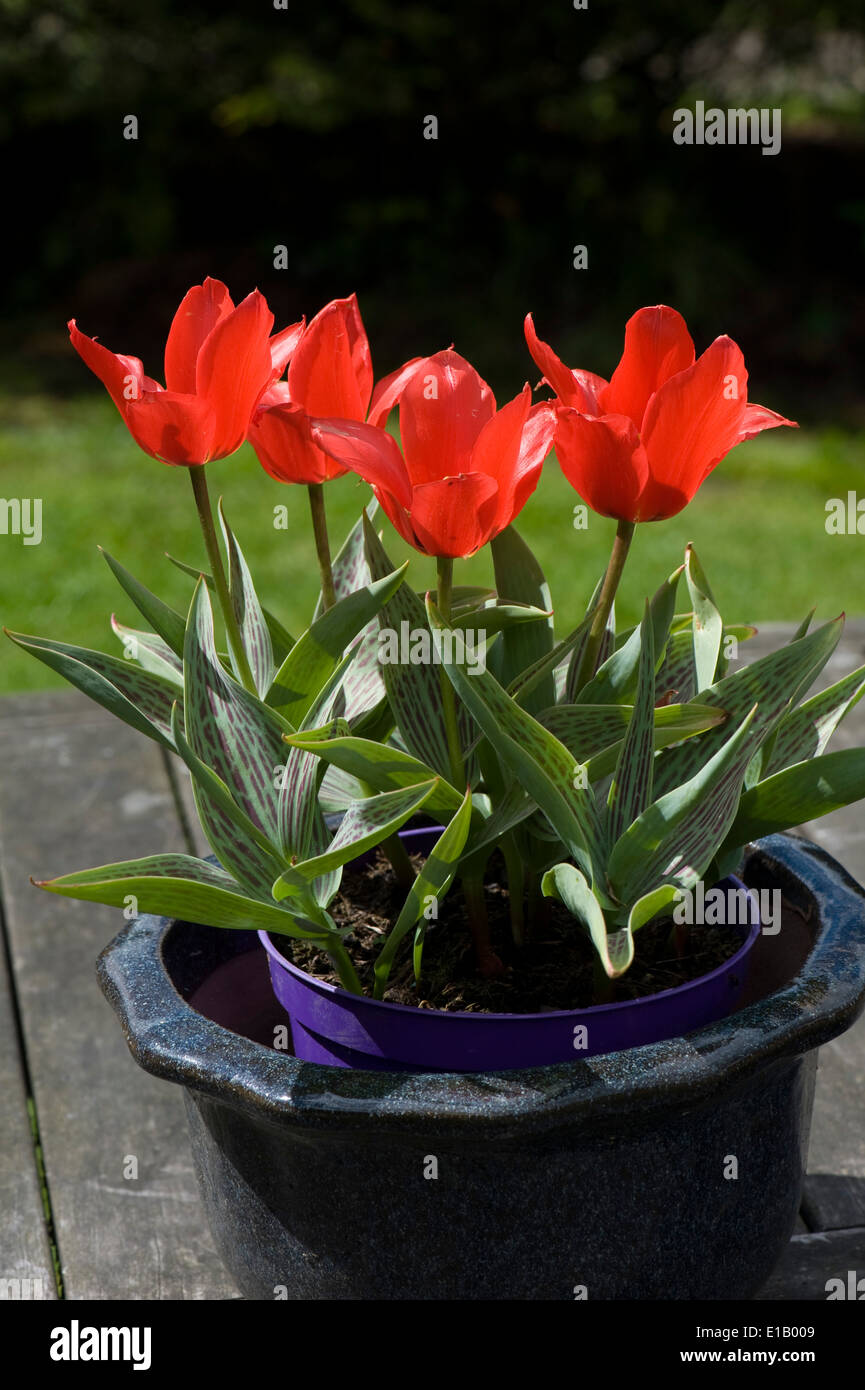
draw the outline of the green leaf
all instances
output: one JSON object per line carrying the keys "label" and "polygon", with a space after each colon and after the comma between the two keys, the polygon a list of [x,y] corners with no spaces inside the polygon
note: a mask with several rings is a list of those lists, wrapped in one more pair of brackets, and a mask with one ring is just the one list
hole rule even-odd
{"label": "green leaf", "polygon": [[[378,510],[378,501],[371,496],[332,562],[332,574],[335,596],[339,600],[369,585],[372,577],[365,556],[364,516],[370,522]],[[325,611],[323,596],[319,594],[314,614],[314,620],[320,617]]]}
{"label": "green leaf", "polygon": [[208,842],[222,865],[243,885],[268,902],[271,897],[271,884],[285,867],[274,847],[262,832],[237,804],[225,782],[196,755],[186,739],[181,726],[179,707],[175,704],[172,720],[172,734],[177,752],[190,771],[196,808]]}
{"label": "green leaf", "polygon": [[654,736],[655,656],[652,623],[647,600],[641,630],[641,648],[636,703],[624,738],[608,795],[607,829],[611,842],[615,843],[627,827],[644,811],[651,801],[653,780]]}
{"label": "green leaf", "polygon": [[284,756],[283,733],[287,726],[267,706],[244,690],[222,667],[215,647],[212,610],[206,585],[199,581],[191,604],[185,648],[185,733],[194,754],[226,784],[234,800],[272,844],[281,845],[276,780]]}
{"label": "green leaf", "polygon": [[646,894],[635,902],[628,915],[628,929],[631,934],[663,913],[680,899],[681,891],[675,884],[664,884]]}
{"label": "green leaf", "polygon": [[[573,856],[592,873],[600,861],[601,828],[592,790],[583,782],[583,770],[568,750],[526,711],[516,705],[488,670],[471,676],[459,665],[446,660],[442,649],[443,663],[455,689],[499,756],[511,769],[528,793],[543,811]],[[434,633],[438,636],[446,627],[440,614],[428,599],[427,610]]]}
{"label": "green leaf", "polygon": [[278,901],[294,890],[299,880],[306,884],[360,856],[400,829],[402,825],[424,806],[435,786],[435,779],[420,785],[374,796],[352,803],[344,816],[326,852],[292,865],[273,886],[273,896]]}
{"label": "green leaf", "polygon": [[323,934],[321,928],[313,929],[287,911],[245,895],[239,884],[221,869],[189,856],[178,854],[159,854],[139,859],[120,862],[36,883],[39,887],[67,897],[125,908],[133,898],[138,912],[162,915],[205,925],[245,930],[263,929],[290,936],[319,939]]}
{"label": "green leaf", "polygon": [[341,661],[350,643],[382,609],[399,589],[408,566],[408,560],[403,566],[342,599],[322,614],[300,638],[277,672],[266,701],[296,726],[302,721],[315,697]]}
{"label": "green leaf", "polygon": [[684,888],[692,886],[701,876],[721,844],[736,813],[741,791],[743,773],[761,735],[759,726],[754,730],[756,707],[750,711],[737,730],[691,780],[658,799],[631,824],[614,846],[607,864],[607,879],[617,899],[626,906],[666,882]]}
{"label": "green leaf", "polygon": [[144,670],[132,663],[100,652],[63,643],[17,633],[4,629],[11,640],[50,667],[93,700],[132,727],[167,747],[172,748],[170,733],[171,708],[179,690],[175,683]]}
{"label": "green leaf", "polygon": [[228,578],[231,603],[240,632],[243,646],[259,694],[263,699],[270,687],[275,671],[272,641],[247,563],[225,515],[221,498],[217,507],[229,563]]}
{"label": "green leaf", "polygon": [[[596,674],[579,692],[576,703],[583,704],[627,703],[636,688],[641,648],[640,629],[635,629],[630,638],[605,661]],[[674,612],[676,589],[684,566],[680,566],[660,587],[650,602],[650,610],[657,663],[662,661]]]}
{"label": "green leaf", "polygon": [[434,793],[430,795],[427,808],[431,815],[450,815],[461,805],[462,796],[449,782],[440,777],[426,764],[392,745],[380,744],[353,736],[324,737],[320,729],[287,736],[286,742],[310,752],[372,787],[376,792],[386,792],[413,787],[437,777],[437,785]]}
{"label": "green leaf", "polygon": [[702,567],[692,546],[688,545],[686,549],[685,574],[693,612],[692,632],[697,693],[715,682],[723,633],[723,622]]}
{"label": "green leaf", "polygon": [[[294,645],[294,639],[281,622],[267,608],[261,607],[271,639],[274,663],[280,665]],[[212,576],[201,568],[189,565],[177,559],[166,552],[166,557],[174,566],[197,582],[202,579],[205,583],[211,596],[217,594]]]}
{"label": "green leaf", "polygon": [[[490,546],[499,598],[508,603],[522,603],[549,615],[544,621],[504,628],[497,652],[497,677],[502,686],[506,687],[522,673],[550,654],[554,646],[554,628],[550,590],[537,559],[512,524],[492,540]],[[556,700],[552,673],[540,678],[523,692],[523,704],[531,712],[549,706]]]}
{"label": "green leaf", "polygon": [[784,716],[778,727],[773,747],[764,776],[769,776],[783,768],[823,753],[834,731],[865,692],[865,666],[862,666]]}
{"label": "green leaf", "polygon": [[[569,704],[575,702],[580,689],[579,683],[583,659],[593,617],[602,591],[605,576],[602,575],[595,587],[583,621],[571,636],[578,638],[573,645],[572,653],[566,672],[563,691],[563,699]],[[610,609],[601,646],[598,655],[597,666],[602,665],[616,648],[616,636],[615,601]]]}
{"label": "green leaf", "polygon": [[[540,713],[537,720],[560,740],[579,761],[586,762],[604,754],[607,765],[603,776],[613,772],[621,744],[633,714],[633,705],[622,704],[605,706],[573,705],[559,705]],[[656,707],[653,712],[654,730],[654,747],[658,749],[696,735],[725,722],[725,712],[715,707],[692,703]]]}
{"label": "green leaf", "polygon": [[[401,737],[410,752],[446,779],[450,778],[450,763],[443,715],[440,673],[433,664],[389,662],[382,665],[382,676]],[[428,628],[424,606],[407,584],[403,584],[381,611],[379,618],[381,629],[400,634],[402,623],[407,623],[409,632]],[[393,568],[374,529],[366,521],[365,528],[366,551],[371,573],[379,580]]]}
{"label": "green leaf", "polygon": [[473,629],[483,633],[488,638],[516,624],[550,619],[551,614],[529,605],[492,603],[485,606],[461,610],[457,615],[451,614],[451,626],[455,629]]}
{"label": "green leaf", "polygon": [[100,547],[100,551],[117,579],[136,607],[152,628],[178,657],[182,657],[184,644],[185,620],[181,613],[167,605],[141,583],[107,551]]}
{"label": "green leaf", "polygon": [[138,662],[140,666],[154,674],[172,682],[182,691],[183,679],[182,662],[163,639],[156,634],[131,628],[121,623],[112,614],[110,626],[124,647],[124,659]]}
{"label": "green leaf", "polygon": [[[375,972],[374,998],[382,999],[395,954],[405,934],[419,922],[425,923],[433,898],[439,903],[443,899],[457,870],[468,833],[472,807],[471,794],[468,790],[457,811],[434,845],[409,892],[398,919],[388,934],[386,942],[376,961]],[[416,935],[414,949],[415,976],[419,976],[425,926],[420,926]]]}
{"label": "green leaf", "polygon": [[[825,664],[838,642],[843,625],[842,617],[724,677],[700,693],[700,703],[726,710],[731,721],[740,722],[754,705],[759,705],[754,727],[761,735],[755,746],[756,750],[788,707],[792,693],[804,682],[810,684]],[[720,726],[679,747],[668,748],[658,755],[654,771],[656,796],[680,785],[691,776],[698,761],[705,763],[724,743],[727,731]]]}
{"label": "green leaf", "polygon": [[842,750],[809,759],[777,772],[742,795],[736,816],[726,835],[723,848],[731,850],[764,836],[789,829],[851,804],[865,796],[865,749],[855,748]]}
{"label": "green leaf", "polygon": [[634,950],[633,939],[629,927],[609,932],[602,909],[584,876],[571,863],[559,863],[546,872],[542,880],[542,895],[559,900],[581,925],[589,937],[608,978],[615,979],[625,973],[633,959]]}

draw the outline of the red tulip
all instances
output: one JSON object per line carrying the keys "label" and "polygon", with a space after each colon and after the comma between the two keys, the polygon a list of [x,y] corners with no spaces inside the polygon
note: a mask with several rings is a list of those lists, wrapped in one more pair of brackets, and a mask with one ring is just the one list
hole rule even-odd
{"label": "red tulip", "polygon": [[747,372],[741,350],[728,336],[718,337],[698,360],[683,317],[670,307],[656,306],[641,309],[627,322],[623,355],[609,383],[594,374],[568,369],[547,344],[537,339],[531,315],[526,317],[525,330],[530,352],[558,398],[555,446],[564,474],[590,507],[598,513],[631,523],[668,518],[683,509],[715,466],[733,447],[768,428],[795,423],[747,400]]}
{"label": "red tulip", "polygon": [[328,454],[369,482],[386,514],[404,539],[421,552],[434,556],[456,558],[472,554],[512,523],[537,485],[544,460],[551,446],[555,422],[550,402],[532,407],[529,386],[498,411],[490,388],[467,361],[451,350],[409,364],[394,375],[388,395],[399,398],[403,455],[393,437],[380,427],[337,419],[319,419],[312,427],[313,438]]}
{"label": "red tulip", "polygon": [[74,348],[107,388],[135,440],[146,453],[171,465],[198,465],[233,454],[246,439],[253,411],[265,389],[282,373],[300,337],[304,323],[295,324],[270,338],[273,317],[263,296],[256,289],[235,308],[225,284],[210,278],[189,290],[174,316],[165,349],[165,389],[145,374],[139,359],[116,354],[79,331],[73,318],[68,324]]}
{"label": "red tulip", "polygon": [[316,315],[305,330],[290,365],[286,381],[273,384],[258,403],[249,437],[262,465],[271,476],[282,482],[318,484],[344,474],[348,470],[316,445],[311,434],[311,420],[318,415],[365,422],[372,398],[369,423],[381,424],[397,398],[393,390],[401,373],[396,373],[382,381],[373,393],[373,373],[369,343],[354,293],[349,298],[332,301]]}

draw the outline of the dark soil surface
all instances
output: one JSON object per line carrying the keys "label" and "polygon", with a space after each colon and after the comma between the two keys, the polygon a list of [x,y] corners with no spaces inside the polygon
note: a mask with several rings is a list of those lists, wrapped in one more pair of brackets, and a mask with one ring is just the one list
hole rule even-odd
{"label": "dark soil surface", "polygon": [[[505,968],[499,978],[482,978],[478,973],[461,891],[457,883],[441,903],[438,921],[427,924],[420,984],[415,983],[412,965],[413,931],[406,935],[394,963],[384,998],[388,1002],[453,1011],[520,1013],[581,1008],[596,1003],[633,999],[660,992],[704,975],[728,959],[742,943],[741,934],[720,926],[690,927],[681,959],[670,945],[671,919],[650,923],[635,933],[635,960],[627,973],[601,999],[595,994],[594,951],[582,929],[561,904],[545,899],[527,923],[525,944],[517,948],[512,939],[507,889],[497,879],[505,877],[499,856],[492,857],[485,887],[492,946]],[[374,962],[405,900],[405,890],[397,884],[388,860],[379,852],[374,861],[362,869],[345,868],[340,892],[329,910],[339,926],[354,928],[345,942],[367,994],[372,995]],[[284,939],[279,946],[300,968],[317,977],[340,984],[328,956],[306,941]],[[415,855],[415,867],[423,861]]]}

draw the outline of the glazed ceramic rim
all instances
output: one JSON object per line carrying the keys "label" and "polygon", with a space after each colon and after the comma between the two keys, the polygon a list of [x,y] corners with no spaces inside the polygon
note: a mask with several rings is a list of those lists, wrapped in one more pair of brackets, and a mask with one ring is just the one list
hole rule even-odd
{"label": "glazed ceramic rim", "polygon": [[101,953],[97,966],[101,987],[120,1018],[131,1053],[145,1070],[281,1126],[318,1131],[367,1131],[371,1119],[388,1129],[414,1133],[421,1121],[439,1132],[456,1130],[506,1138],[516,1120],[529,1117],[536,1130],[574,1123],[633,1122],[651,1112],[706,1102],[721,1088],[744,1084],[760,1068],[807,1052],[839,1035],[853,1022],[865,1003],[865,891],[822,848],[786,834],[769,836],[753,847],[746,869],[766,871],[794,902],[816,905],[819,927],[814,947],[795,979],[778,991],[684,1037],[548,1066],[505,1072],[396,1073],[346,1069],[301,1061],[233,1033],[193,1010],[174,987],[163,962],[163,940],[178,922],[147,915],[130,922]]}

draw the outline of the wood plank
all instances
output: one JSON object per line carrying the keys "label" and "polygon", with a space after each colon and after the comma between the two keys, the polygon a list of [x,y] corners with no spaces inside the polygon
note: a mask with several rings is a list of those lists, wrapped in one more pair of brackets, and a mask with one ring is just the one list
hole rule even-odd
{"label": "wood plank", "polygon": [[865,1227],[865,1178],[850,1177],[836,1174],[814,1174],[807,1177],[804,1186],[802,1210],[809,1229],[816,1232]]}
{"label": "wood plank", "polygon": [[826,1285],[830,1279],[842,1279],[846,1286],[851,1270],[859,1278],[865,1277],[865,1227],[851,1231],[840,1231],[793,1236],[781,1262],[756,1298],[760,1301],[792,1300],[799,1301],[826,1301],[828,1296]]}
{"label": "wood plank", "polygon": [[48,1301],[57,1297],[50,1246],[45,1221],[29,1114],[27,1108],[27,1087],[4,941],[0,941],[0,1298],[29,1298]]}
{"label": "wood plank", "polygon": [[[173,795],[158,748],[73,691],[0,700],[0,872],[11,941],[11,953],[53,1207],[66,1297],[77,1299],[218,1299],[238,1296],[213,1249],[195,1184],[180,1090],[143,1072],[131,1059],[115,1017],[99,991],[94,972],[95,956],[122,924],[118,912],[36,891],[27,880],[152,851],[185,848]],[[129,1156],[138,1160],[138,1179],[123,1177]]]}

